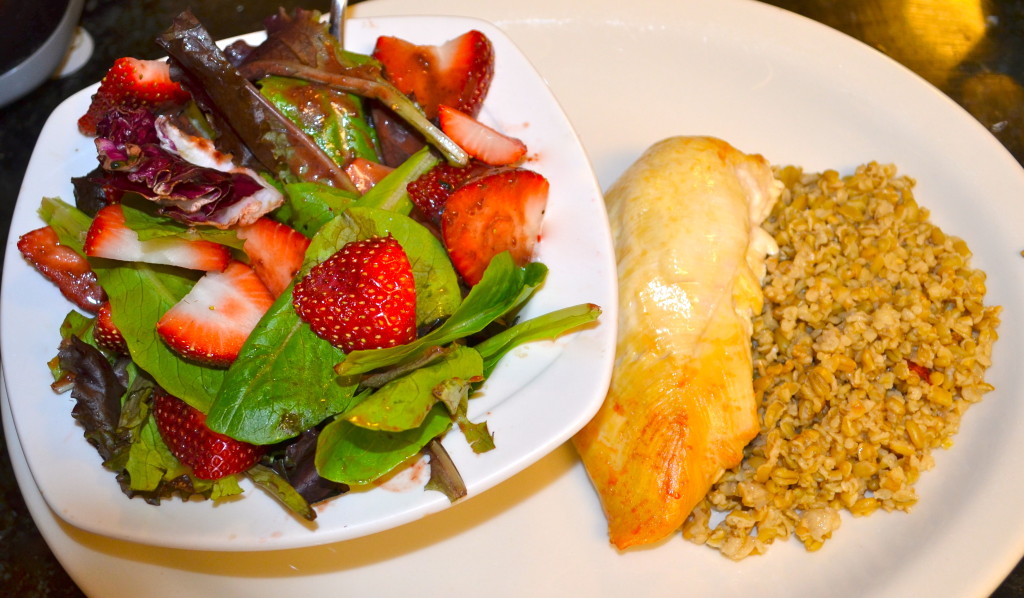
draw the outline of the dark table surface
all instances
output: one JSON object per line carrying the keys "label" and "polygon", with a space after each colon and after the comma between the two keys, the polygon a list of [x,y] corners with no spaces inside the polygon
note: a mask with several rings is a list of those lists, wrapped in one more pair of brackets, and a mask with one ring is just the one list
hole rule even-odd
{"label": "dark table surface", "polygon": [[[861,40],[912,69],[966,108],[1024,165],[1024,1],[1014,0],[774,0],[770,3],[822,22]],[[81,22],[97,44],[87,64],[71,75],[50,81],[22,99],[0,110],[0,234],[5,240],[11,214],[34,143],[48,114],[66,97],[99,79],[115,58],[127,55],[153,59],[160,53],[151,40],[181,10],[189,5],[216,39],[260,29],[263,17],[279,6],[328,9],[328,1],[250,0],[243,2],[190,2],[183,0],[86,0]],[[0,595],[66,597],[82,595],[49,550],[33,524],[16,483],[5,444],[0,435]],[[999,598],[1024,598],[1024,560],[992,595]],[[911,35],[911,28],[927,27],[929,44],[920,43],[921,35]],[[979,14],[984,25],[978,30]]]}

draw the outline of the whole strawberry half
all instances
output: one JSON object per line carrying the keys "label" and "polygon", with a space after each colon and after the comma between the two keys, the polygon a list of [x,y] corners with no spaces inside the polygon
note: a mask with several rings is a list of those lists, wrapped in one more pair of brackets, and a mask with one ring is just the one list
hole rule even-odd
{"label": "whole strawberry half", "polygon": [[456,269],[468,284],[475,285],[480,279],[493,257],[508,250],[517,265],[524,266],[532,260],[534,248],[539,237],[544,213],[547,203],[549,184],[545,177],[533,171],[518,168],[504,170],[472,180],[456,190],[448,199],[441,217],[442,240]]}
{"label": "whole strawberry half", "polygon": [[182,463],[191,467],[196,478],[214,480],[247,470],[259,461],[265,452],[264,447],[243,442],[212,431],[205,425],[206,416],[180,399],[160,389],[156,389],[153,400],[153,415],[162,438],[170,450]]}
{"label": "whole strawberry half", "polygon": [[317,335],[347,352],[396,346],[416,339],[416,322],[415,285],[411,266],[403,247],[389,234],[349,243],[325,261],[315,266],[296,285],[293,292],[293,304],[297,313]]}
{"label": "whole strawberry half", "polygon": [[130,57],[124,57],[116,60],[101,81],[99,89],[93,96],[88,110],[78,121],[79,130],[86,135],[95,136],[97,124],[108,111],[115,106],[157,108],[169,104],[178,104],[186,102],[191,96],[178,84],[170,79],[169,66],[165,61],[151,60],[142,60]]}
{"label": "whole strawberry half", "polygon": [[439,105],[445,104],[473,116],[477,115],[490,86],[494,72],[494,51],[490,40],[481,31],[471,30],[458,37],[439,45],[417,45],[396,37],[382,36],[377,39],[373,55],[383,66],[385,76],[401,91],[416,100],[428,118],[436,118]]}

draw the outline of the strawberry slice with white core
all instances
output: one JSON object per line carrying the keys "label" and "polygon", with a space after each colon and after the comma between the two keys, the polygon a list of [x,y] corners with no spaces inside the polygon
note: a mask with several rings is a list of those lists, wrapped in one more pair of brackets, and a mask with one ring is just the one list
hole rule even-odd
{"label": "strawberry slice with white core", "polygon": [[166,312],[157,323],[156,331],[169,347],[186,358],[202,363],[220,367],[229,365],[237,356],[246,339],[275,299],[250,267],[241,262],[234,261],[222,272],[208,272],[195,284],[188,294]]}
{"label": "strawberry slice with white core", "polygon": [[524,266],[532,260],[535,246],[540,234],[549,188],[549,182],[539,173],[521,168],[504,170],[467,182],[449,197],[441,217],[442,239],[456,269],[468,284],[475,286],[493,257],[508,250],[517,265]]}
{"label": "strawberry slice with white core", "polygon": [[490,40],[480,31],[472,30],[441,45],[417,45],[396,37],[382,36],[377,39],[373,55],[384,66],[384,75],[401,91],[415,100],[428,118],[436,117],[439,104],[448,105],[473,116],[477,115],[490,86],[494,72],[494,51]]}
{"label": "strawberry slice with white core", "polygon": [[279,296],[288,286],[301,267],[310,240],[298,231],[280,222],[264,217],[249,226],[237,229],[236,235],[244,241],[243,250],[249,258],[249,264],[274,297]]}
{"label": "strawberry slice with white core", "polygon": [[161,389],[157,389],[153,396],[153,415],[162,438],[169,449],[182,463],[191,467],[196,478],[214,480],[245,471],[255,465],[266,451],[264,447],[243,442],[212,431],[206,425],[206,416],[180,399],[167,393]]}
{"label": "strawberry slice with white core", "polygon": [[206,271],[223,271],[232,258],[227,247],[210,241],[185,239],[177,237],[166,237],[141,241],[136,232],[127,226],[122,208],[118,203],[103,207],[98,213],[91,224],[84,246],[85,255],[118,260],[161,264]]}
{"label": "strawberry slice with white core", "polygon": [[442,131],[471,156],[484,163],[495,166],[511,165],[521,160],[526,155],[527,147],[521,140],[506,135],[482,123],[476,119],[452,107],[440,105],[438,115]]}

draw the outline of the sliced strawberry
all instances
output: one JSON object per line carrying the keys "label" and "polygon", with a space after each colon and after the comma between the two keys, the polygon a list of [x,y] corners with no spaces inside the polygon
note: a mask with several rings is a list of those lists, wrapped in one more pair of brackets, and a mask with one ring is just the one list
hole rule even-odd
{"label": "sliced strawberry", "polygon": [[207,271],[220,271],[226,268],[231,258],[228,248],[219,244],[203,240],[190,240],[174,237],[170,237],[141,241],[135,231],[127,227],[121,204],[112,204],[100,209],[89,229],[84,247],[86,255],[118,260],[162,264]]}
{"label": "sliced strawberry", "polygon": [[440,225],[440,218],[446,202],[452,193],[466,182],[493,170],[492,168],[479,162],[472,161],[469,165],[462,167],[452,165],[446,162],[441,162],[407,185],[407,191],[411,200],[427,218],[431,222],[436,225]]}
{"label": "sliced strawberry", "polygon": [[475,285],[494,256],[508,250],[518,265],[523,266],[532,260],[534,247],[539,236],[550,184],[541,174],[525,169],[509,169],[475,179],[461,187],[448,199],[441,220],[442,238],[456,269],[468,284]]}
{"label": "sliced strawberry", "polygon": [[206,416],[180,399],[158,388],[153,397],[153,414],[160,434],[169,449],[182,463],[191,467],[196,478],[214,480],[248,470],[260,460],[265,452],[264,447],[243,442],[212,431],[206,425]]}
{"label": "sliced strawberry", "polygon": [[168,62],[155,60],[141,60],[129,57],[124,57],[116,60],[101,81],[98,91],[93,95],[89,109],[78,121],[79,130],[85,135],[94,136],[96,132],[96,126],[109,109],[116,106],[160,108],[168,104],[178,104],[186,102],[191,96],[178,84],[170,79]]}
{"label": "sliced strawberry", "polygon": [[344,169],[346,173],[352,181],[358,191],[364,194],[372,188],[381,180],[393,171],[393,168],[380,163],[358,157],[352,160]]}
{"label": "sliced strawberry", "polygon": [[106,295],[85,257],[69,247],[61,244],[55,231],[48,225],[24,234],[18,239],[17,246],[20,252],[38,271],[55,284],[67,299],[84,310],[95,313],[106,300]]}
{"label": "sliced strawberry", "polygon": [[311,241],[301,233],[282,223],[263,216],[252,225],[237,229],[237,236],[244,241],[243,250],[249,258],[250,265],[257,275],[274,297],[279,296],[288,286],[301,267],[306,250]]}
{"label": "sliced strawberry", "polygon": [[396,37],[382,36],[377,39],[373,55],[384,66],[384,75],[401,91],[415,100],[421,107],[428,118],[436,118],[438,106],[442,104],[448,105],[473,116],[477,115],[490,86],[494,71],[494,51],[490,40],[480,31],[472,30],[441,45],[416,45]]}
{"label": "sliced strawberry", "polygon": [[442,104],[439,108],[439,120],[442,131],[474,158],[488,164],[498,166],[510,165],[521,160],[526,153],[527,147],[521,140],[503,134],[458,110]]}
{"label": "sliced strawberry", "polygon": [[293,304],[299,316],[308,323],[317,335],[347,352],[388,347],[408,343],[416,338],[416,324],[415,285],[409,260],[402,246],[390,235],[348,243],[328,259],[312,268],[309,274],[296,283],[293,293]]}
{"label": "sliced strawberry", "polygon": [[94,337],[97,344],[103,348],[118,354],[127,355],[129,352],[126,341],[122,334],[113,322],[111,314],[111,307],[109,302],[105,302],[100,308],[97,313],[94,331]]}
{"label": "sliced strawberry", "polygon": [[222,272],[207,272],[194,286],[187,295],[165,313],[157,323],[157,332],[169,347],[183,356],[201,363],[222,367],[233,362],[246,339],[275,299],[250,267],[241,262],[234,261]]}

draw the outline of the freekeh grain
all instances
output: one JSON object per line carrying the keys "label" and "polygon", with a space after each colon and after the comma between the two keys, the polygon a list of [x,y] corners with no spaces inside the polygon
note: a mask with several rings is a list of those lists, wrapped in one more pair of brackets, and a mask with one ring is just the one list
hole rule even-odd
{"label": "freekeh grain", "polygon": [[743,463],[723,475],[682,527],[685,539],[716,548],[733,560],[764,553],[774,541],[795,536],[809,550],[818,550],[840,525],[844,511],[858,518],[878,511],[909,511],[918,498],[913,484],[934,464],[932,450],[950,447],[965,410],[993,388],[983,379],[997,335],[1000,307],[985,306],[986,274],[970,267],[971,253],[965,242],[935,227],[913,195],[914,181],[891,166],[871,162],[844,177],[831,170],[811,175],[791,166],[775,169],[787,188],[764,227],[777,241],[781,251],[768,259],[764,283],[765,307],[754,320],[754,389],[760,405],[761,431],[745,450]]}

